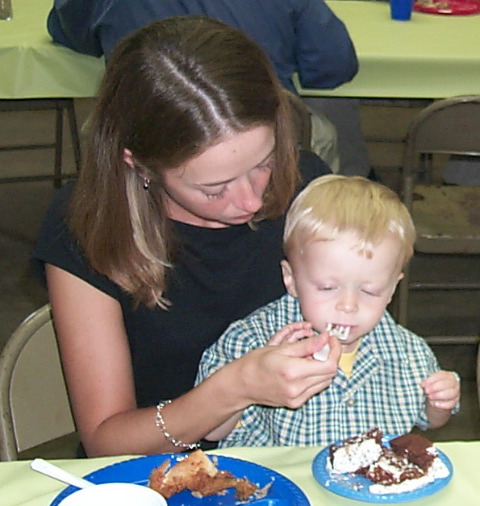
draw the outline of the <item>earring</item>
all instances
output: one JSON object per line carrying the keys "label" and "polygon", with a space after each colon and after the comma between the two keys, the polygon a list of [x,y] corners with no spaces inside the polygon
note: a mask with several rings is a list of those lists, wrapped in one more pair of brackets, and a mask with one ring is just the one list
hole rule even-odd
{"label": "earring", "polygon": [[145,191],[148,191],[150,186],[150,179],[144,178],[143,187]]}

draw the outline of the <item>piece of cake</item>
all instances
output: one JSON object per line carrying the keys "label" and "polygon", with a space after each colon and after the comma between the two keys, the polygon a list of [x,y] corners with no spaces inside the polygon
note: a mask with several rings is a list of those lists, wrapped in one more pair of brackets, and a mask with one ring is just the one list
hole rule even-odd
{"label": "piece of cake", "polygon": [[202,497],[220,493],[231,488],[235,488],[237,500],[245,500],[258,491],[258,487],[245,478],[238,478],[227,471],[220,471],[202,450],[196,450],[170,468],[170,460],[166,461],[151,472],[148,485],[167,499],[173,495],[184,490],[190,490],[195,497]]}
{"label": "piece of cake", "polygon": [[361,474],[365,475],[372,483],[369,487],[370,492],[377,494],[399,493],[415,490],[437,479],[448,476],[449,470],[438,456],[438,452],[434,447],[431,441],[418,434],[406,434],[390,440],[390,448],[382,443],[383,434],[377,427],[360,435],[346,439],[340,444],[331,446],[329,464],[333,472]]}
{"label": "piece of cake", "polygon": [[397,484],[408,479],[415,479],[419,478],[425,474],[424,471],[404,457],[397,455],[394,451],[385,448],[382,454],[377,461],[371,464],[365,472],[365,476],[375,483],[380,483],[383,485],[388,485]]}
{"label": "piece of cake", "polygon": [[360,473],[379,458],[383,451],[382,441],[382,433],[378,428],[374,428],[358,436],[351,437],[346,439],[339,445],[331,445],[329,457],[329,461],[332,471],[339,473]]}
{"label": "piece of cake", "polygon": [[431,441],[421,435],[409,433],[390,440],[390,446],[397,454],[405,457],[425,471],[430,467],[433,461],[438,454]]}
{"label": "piece of cake", "polygon": [[438,456],[438,452],[431,441],[421,435],[409,433],[390,440],[391,450],[385,450],[379,461],[369,467],[365,475],[375,483],[369,487],[371,492],[380,494],[408,492],[422,487],[438,479],[449,476],[449,470]]}

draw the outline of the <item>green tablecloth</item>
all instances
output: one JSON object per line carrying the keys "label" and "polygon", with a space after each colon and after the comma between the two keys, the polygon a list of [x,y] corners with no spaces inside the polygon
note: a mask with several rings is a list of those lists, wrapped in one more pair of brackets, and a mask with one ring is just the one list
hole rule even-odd
{"label": "green tablecloth", "polygon": [[329,95],[334,96],[412,98],[443,98],[451,96],[467,94],[480,94],[480,15],[461,16],[437,15],[414,12],[410,21],[391,21],[388,2],[332,0],[327,2],[337,15],[345,24],[355,44],[360,64],[359,72],[352,82],[341,86],[334,90],[300,90],[302,95],[309,96]]}
{"label": "green tablecloth", "polygon": [[[480,93],[480,16],[446,16],[414,13],[410,22],[391,21],[387,2],[332,0],[327,3],[345,23],[355,44],[360,63],[360,71],[353,81],[333,90],[300,90],[302,94],[309,96],[324,95],[366,97],[420,98],[441,98],[455,95]],[[63,97],[95,97],[104,67],[104,60],[80,54],[52,43],[46,29],[46,19],[53,0],[13,0],[14,19],[0,22],[0,99]]]}
{"label": "green tablecloth", "polygon": [[80,54],[53,43],[46,29],[46,19],[54,0],[12,0],[13,10],[13,18],[9,20],[0,20],[0,99],[46,98],[55,97],[92,97],[96,95],[100,79],[103,74],[104,64],[103,59]]}
{"label": "green tablecloth", "polygon": [[[213,451],[213,453],[249,460],[273,469],[291,479],[305,492],[313,506],[358,506],[362,503],[338,496],[322,488],[312,476],[311,463],[320,448],[293,448],[279,447],[273,448],[233,448]],[[478,506],[478,483],[479,479],[478,460],[480,453],[480,442],[453,442],[451,443],[438,443],[437,447],[443,451],[453,463],[454,473],[452,480],[444,489],[432,496],[415,501],[415,506]],[[48,506],[53,499],[63,488],[62,484],[31,471],[27,461],[0,463],[0,505],[5,506]],[[111,457],[96,459],[68,460],[56,461],[58,465],[73,473],[84,475],[105,466],[128,458]]]}

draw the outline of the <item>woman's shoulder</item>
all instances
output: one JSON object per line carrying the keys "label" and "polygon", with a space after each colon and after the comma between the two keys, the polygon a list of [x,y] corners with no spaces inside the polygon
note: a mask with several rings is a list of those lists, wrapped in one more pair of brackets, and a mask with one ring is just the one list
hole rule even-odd
{"label": "woman's shoulder", "polygon": [[332,173],[332,172],[328,165],[317,155],[313,151],[301,149],[299,155],[299,159],[298,164],[301,176],[301,188],[305,187],[309,182],[318,177]]}

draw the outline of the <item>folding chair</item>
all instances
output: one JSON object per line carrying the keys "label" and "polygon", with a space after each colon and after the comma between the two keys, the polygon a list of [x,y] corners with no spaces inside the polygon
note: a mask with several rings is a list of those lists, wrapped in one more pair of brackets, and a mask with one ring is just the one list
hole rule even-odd
{"label": "folding chair", "polygon": [[71,433],[76,432],[66,388],[50,311],[50,306],[47,304],[36,311],[20,324],[8,340],[0,357],[0,460],[8,461],[17,459],[20,452]]}
{"label": "folding chair", "polygon": [[[416,252],[433,255],[466,254],[475,255],[480,253],[480,187],[447,185],[442,180],[441,175],[437,174],[433,162],[438,156],[451,155],[466,155],[480,158],[480,95],[449,98],[437,101],[419,112],[411,123],[407,136],[405,158],[402,176],[402,188],[403,200],[411,213],[417,229]],[[480,290],[480,283],[470,279],[439,280],[426,282],[412,279],[410,267],[406,267],[398,292],[398,321],[403,325],[407,325],[409,295],[412,290]]]}

